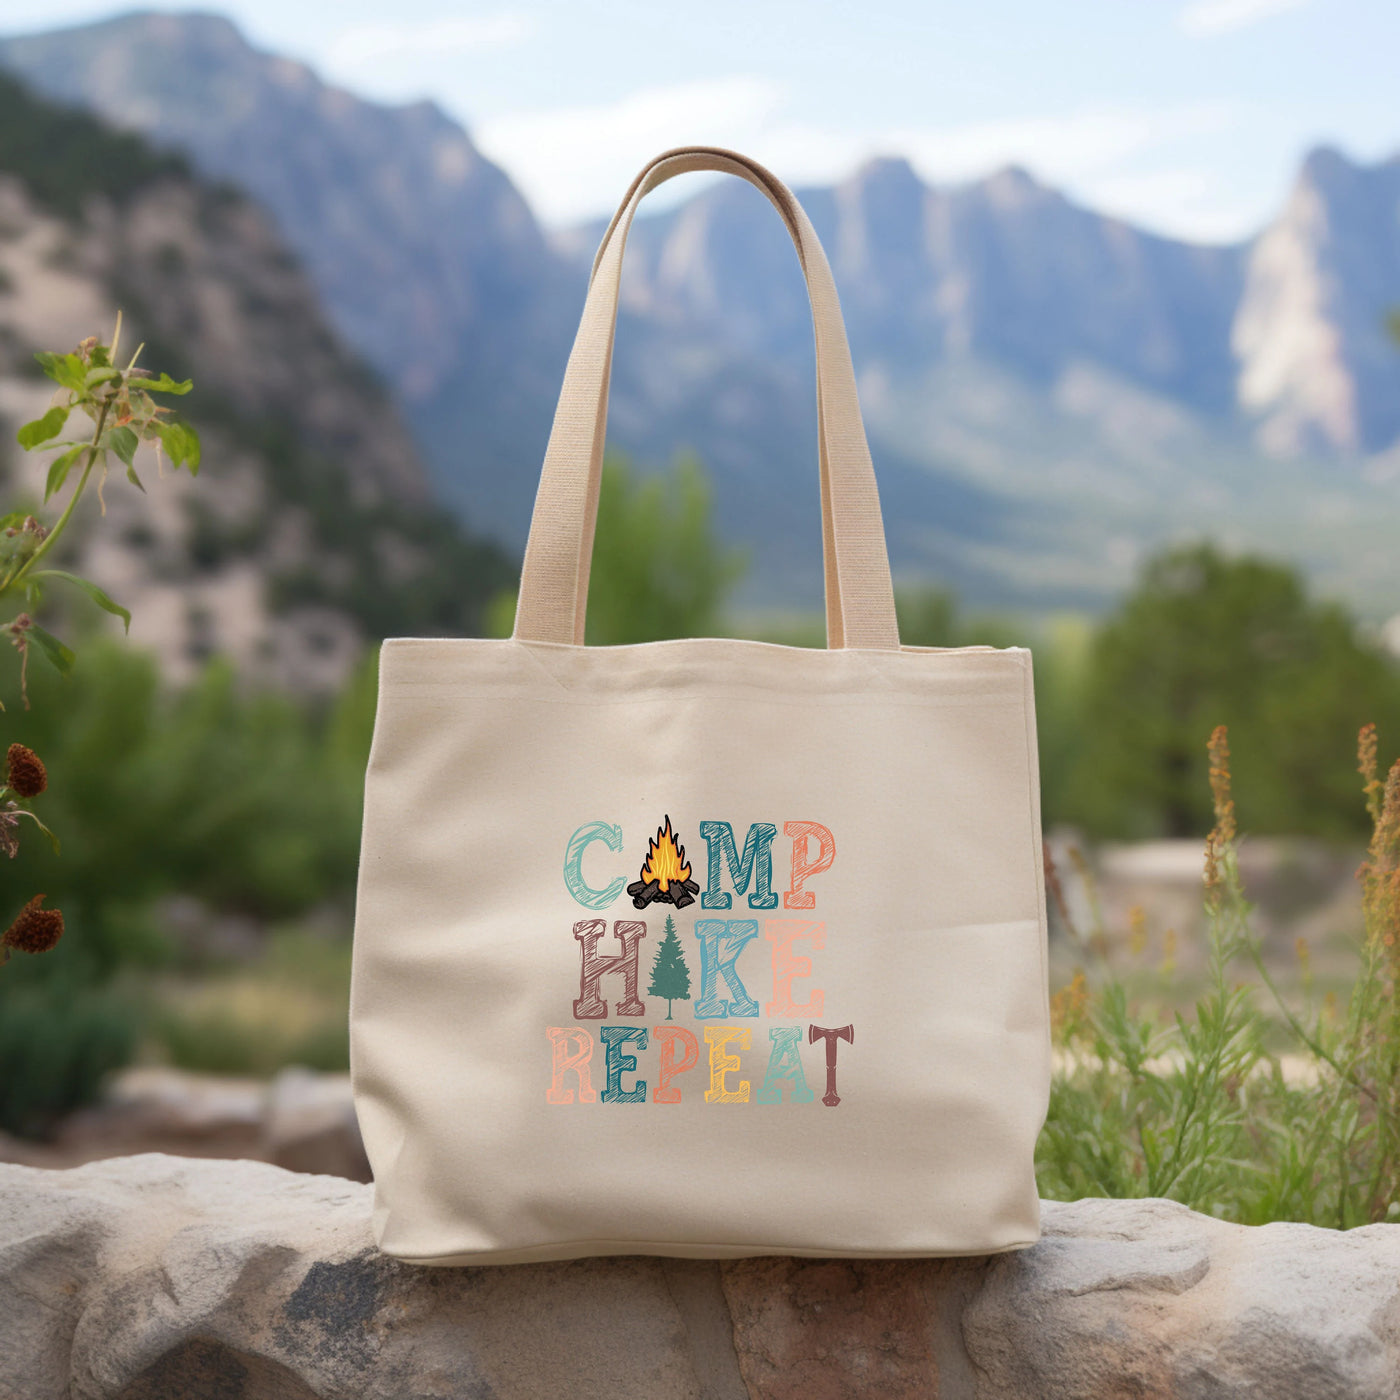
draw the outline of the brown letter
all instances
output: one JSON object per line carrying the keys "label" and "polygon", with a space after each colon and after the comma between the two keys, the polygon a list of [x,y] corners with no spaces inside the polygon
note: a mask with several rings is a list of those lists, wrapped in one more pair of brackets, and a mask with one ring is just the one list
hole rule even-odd
{"label": "brown letter", "polygon": [[601,978],[608,973],[621,972],[624,980],[624,996],[617,1006],[616,1015],[638,1017],[646,1015],[645,1003],[638,996],[639,941],[646,936],[647,925],[639,921],[615,921],[614,934],[622,942],[622,953],[606,956],[597,955],[597,945],[607,929],[605,920],[582,920],[573,925],[573,935],[581,944],[580,998],[573,1002],[575,1019],[602,1019],[608,1016],[607,1004],[598,991]]}
{"label": "brown letter", "polygon": [[826,1091],[823,1097],[823,1103],[827,1106],[837,1106],[841,1101],[836,1089],[837,1041],[844,1040],[848,1043],[853,1043],[853,1025],[849,1024],[840,1028],[831,1029],[809,1024],[809,1044],[815,1044],[818,1039],[824,1039],[826,1043]]}

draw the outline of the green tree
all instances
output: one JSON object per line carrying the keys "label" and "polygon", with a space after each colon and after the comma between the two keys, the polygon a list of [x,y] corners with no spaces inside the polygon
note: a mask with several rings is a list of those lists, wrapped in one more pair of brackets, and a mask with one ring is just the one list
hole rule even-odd
{"label": "green tree", "polygon": [[[742,552],[724,546],[715,535],[709,479],[701,464],[693,458],[681,459],[669,472],[637,474],[625,458],[611,457],[604,465],[590,578],[586,637],[590,645],[614,645],[713,635],[723,630],[727,599],[746,568]],[[509,635],[514,619],[515,594],[500,595],[490,611],[488,630],[498,636]]]}
{"label": "green tree", "polygon": [[668,1006],[667,1021],[672,1019],[672,1002],[677,999],[690,1000],[690,975],[672,916],[668,914],[665,920],[662,943],[658,946],[647,995],[666,999]]}
{"label": "green tree", "polygon": [[1355,621],[1340,605],[1311,599],[1293,569],[1255,558],[1232,558],[1209,545],[1171,550],[1148,563],[1135,590],[1096,633],[1086,664],[1079,753],[1066,786],[1063,815],[1102,835],[1197,835],[1211,824],[1202,736],[1221,724],[1229,725],[1240,791],[1243,830],[1337,836],[1359,830],[1353,791],[1354,760],[1347,737],[1368,721],[1393,734],[1400,726],[1400,676],[1385,652],[1360,637]]}

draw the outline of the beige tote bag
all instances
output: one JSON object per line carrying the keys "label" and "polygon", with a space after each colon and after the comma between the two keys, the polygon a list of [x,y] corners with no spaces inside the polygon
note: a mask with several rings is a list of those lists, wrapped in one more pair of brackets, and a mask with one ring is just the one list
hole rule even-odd
{"label": "beige tote bag", "polygon": [[[368,771],[352,990],[352,1068],[357,1109],[375,1180],[374,1231],[385,1252],[421,1264],[509,1263],[605,1254],[883,1256],[957,1255],[1018,1249],[1039,1234],[1033,1151],[1048,1101],[1049,1061],[1044,909],[1030,656],[1024,650],[901,648],[878,499],[833,277],[811,225],[788,189],[760,165],[731,152],[699,147],[665,153],[641,172],[602,241],[549,443],[524,562],[515,633],[511,640],[387,640],[382,652],[377,723]],[[764,192],[788,225],[808,281],[816,331],[828,650],[706,638],[603,648],[582,646],[620,272],[627,231],[640,200],[664,180],[697,169],[737,174]]]}

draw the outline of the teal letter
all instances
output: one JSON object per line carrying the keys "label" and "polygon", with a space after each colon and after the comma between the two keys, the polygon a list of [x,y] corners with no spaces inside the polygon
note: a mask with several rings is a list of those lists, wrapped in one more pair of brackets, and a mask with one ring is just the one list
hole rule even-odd
{"label": "teal letter", "polygon": [[636,1081],[633,1088],[624,1091],[621,1086],[621,1077],[624,1072],[635,1072],[637,1068],[636,1056],[622,1053],[622,1046],[635,1041],[639,1050],[646,1050],[648,1042],[647,1030],[641,1027],[603,1026],[598,1030],[606,1049],[606,1070],[607,1082],[601,1096],[603,1103],[644,1103],[647,1099],[647,1082],[640,1080]]}
{"label": "teal letter", "polygon": [[585,848],[593,841],[602,841],[614,852],[622,852],[623,840],[621,827],[596,820],[581,827],[571,837],[566,850],[564,865],[564,879],[570,893],[579,904],[591,909],[604,909],[614,902],[622,893],[626,883],[625,876],[619,876],[601,891],[590,888],[584,880],[582,873],[582,859]]}
{"label": "teal letter", "polygon": [[788,1103],[811,1103],[815,1097],[813,1091],[808,1087],[798,1048],[802,1039],[802,1030],[799,1025],[770,1027],[772,1047],[764,1081],[757,1095],[757,1103],[780,1104],[782,1100],[782,1080],[789,1080],[792,1085]]}
{"label": "teal letter", "polygon": [[707,888],[700,899],[704,909],[730,909],[732,896],[720,888],[722,862],[727,862],[736,894],[744,894],[753,878],[754,892],[748,896],[749,908],[770,909],[778,907],[778,895],[772,891],[772,867],[771,846],[776,834],[776,827],[768,823],[753,823],[748,830],[742,860],[738,855],[731,824],[727,822],[703,821],[699,825],[700,834],[707,844]]}
{"label": "teal letter", "polygon": [[[737,958],[749,941],[756,937],[758,929],[757,921],[700,919],[695,922],[695,934],[700,943],[700,995],[693,1007],[696,1019],[720,1019],[732,1017],[758,1017],[759,1004],[748,995],[735,966]],[[733,996],[732,1001],[717,995],[717,980],[722,972]]]}

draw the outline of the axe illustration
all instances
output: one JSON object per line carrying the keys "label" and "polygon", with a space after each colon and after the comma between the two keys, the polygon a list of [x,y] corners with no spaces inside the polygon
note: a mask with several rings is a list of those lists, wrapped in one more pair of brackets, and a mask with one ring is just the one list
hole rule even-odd
{"label": "axe illustration", "polygon": [[852,1024],[837,1028],[825,1028],[810,1023],[809,1028],[809,1044],[815,1044],[818,1039],[824,1039],[826,1043],[826,1090],[822,1101],[827,1106],[837,1106],[841,1101],[836,1089],[837,1041],[844,1040],[848,1043],[853,1043],[854,1029]]}

